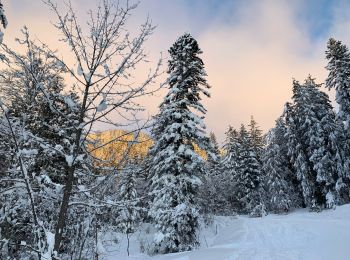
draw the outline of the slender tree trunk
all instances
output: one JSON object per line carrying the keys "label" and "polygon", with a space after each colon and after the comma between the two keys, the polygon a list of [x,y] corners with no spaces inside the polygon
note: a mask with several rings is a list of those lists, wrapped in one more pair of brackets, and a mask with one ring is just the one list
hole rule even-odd
{"label": "slender tree trunk", "polygon": [[65,224],[68,210],[71,193],[73,187],[74,175],[75,168],[76,167],[72,166],[65,171],[68,173],[66,184],[64,188],[64,192],[60,210],[58,220],[55,231],[55,240],[54,249],[58,254],[62,238],[63,231],[65,227]]}
{"label": "slender tree trunk", "polygon": [[[55,239],[54,250],[58,255],[62,237],[63,231],[66,225],[66,221],[70,198],[73,187],[74,180],[75,166],[74,161],[71,166],[67,165],[66,169],[67,177],[66,184],[64,188],[64,192],[62,201],[60,209],[59,216],[55,230]],[[89,82],[85,87],[84,96],[80,112],[79,119],[79,126],[84,122],[85,114],[85,109],[89,92],[90,84]],[[75,151],[73,151],[73,158],[80,153],[80,141],[83,130],[79,127],[76,134],[75,145]]]}
{"label": "slender tree trunk", "polygon": [[95,248],[96,246],[95,251],[95,260],[98,260],[99,259],[98,244],[98,231],[97,220],[96,218],[95,231]]}
{"label": "slender tree trunk", "polygon": [[129,240],[130,240],[129,237],[129,233],[128,232],[126,233],[127,239],[127,253],[129,257],[129,243],[130,245]]}

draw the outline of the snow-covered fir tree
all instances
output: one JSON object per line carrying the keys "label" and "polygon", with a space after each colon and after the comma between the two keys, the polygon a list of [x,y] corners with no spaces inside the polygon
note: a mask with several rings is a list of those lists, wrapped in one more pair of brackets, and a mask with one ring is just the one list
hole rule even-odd
{"label": "snow-covered fir tree", "polygon": [[[266,143],[266,136],[263,135],[263,131],[260,128],[258,124],[255,120],[253,116],[251,116],[250,122],[248,126],[249,128],[249,133],[251,140],[254,152],[256,153],[257,157],[258,160],[262,167],[263,163],[263,160],[264,150]],[[266,180],[265,182],[266,174],[263,168],[261,168],[260,183],[260,189],[261,203],[266,206],[268,205],[268,200],[267,195],[269,191],[268,192],[268,187],[266,187]]]}
{"label": "snow-covered fir tree", "polygon": [[303,199],[305,206],[318,210],[319,208],[319,204],[316,199],[316,189],[318,189],[318,197],[321,201],[320,191],[316,185],[316,174],[308,158],[307,149],[308,147],[307,142],[307,138],[304,134],[311,123],[311,120],[316,120],[315,116],[310,119],[311,115],[308,114],[310,108],[309,105],[310,100],[305,100],[308,96],[305,89],[298,81],[293,81],[293,98],[294,104],[292,105],[287,104],[286,118],[289,126],[288,138],[289,155],[291,158],[298,180],[300,181],[303,195]]}
{"label": "snow-covered fir tree", "polygon": [[198,210],[195,201],[201,181],[200,177],[205,173],[204,160],[194,151],[194,144],[205,150],[209,138],[205,137],[203,115],[207,112],[201,103],[201,94],[209,96],[208,90],[209,86],[205,78],[206,74],[203,62],[199,56],[202,52],[199,47],[197,42],[191,35],[186,33],[180,37],[169,50],[170,56],[168,74],[169,91],[160,107],[160,111],[155,120],[155,126],[153,130],[153,135],[155,142],[150,152],[153,157],[151,165],[152,176],[152,190],[150,194],[153,198],[150,210],[150,214],[158,230],[155,238],[154,253],[169,253],[190,250],[198,246],[199,242],[197,237],[198,225]]}
{"label": "snow-covered fir tree", "polygon": [[218,142],[217,141],[215,134],[212,132],[210,132],[209,139],[209,146],[206,152],[207,154],[207,164],[208,172],[207,174],[211,175],[212,173],[210,172],[215,172],[217,169],[221,156]]}
{"label": "snow-covered fir tree", "polygon": [[326,80],[326,87],[330,89],[334,88],[336,91],[336,100],[339,105],[339,109],[337,115],[344,125],[344,130],[350,131],[348,127],[350,120],[350,54],[348,49],[346,45],[341,42],[331,38],[328,42],[327,46],[326,57],[329,62],[327,67],[329,74]]}
{"label": "snow-covered fir tree", "polygon": [[119,229],[126,234],[127,240],[127,252],[129,256],[130,234],[134,233],[140,220],[140,210],[138,204],[139,200],[136,188],[136,175],[138,171],[137,165],[129,161],[125,167],[124,167],[120,181],[118,200],[122,203],[122,207],[117,220]]}
{"label": "snow-covered fir tree", "polygon": [[291,169],[286,150],[287,149],[285,139],[286,129],[286,125],[282,116],[276,122],[275,128],[274,128],[269,132],[267,140],[268,144],[264,151],[263,162],[263,168],[265,175],[265,183],[268,190],[268,207],[270,211],[277,213],[287,212],[292,208],[297,206],[296,196],[296,192],[293,188],[294,186],[291,177],[293,173]]}
{"label": "snow-covered fir tree", "polygon": [[306,79],[304,84],[310,93],[312,100],[312,109],[318,120],[317,125],[313,126],[313,129],[309,129],[310,135],[310,141],[309,152],[310,160],[313,164],[313,167],[317,174],[316,180],[322,187],[322,192],[325,197],[325,207],[332,208],[335,204],[339,204],[348,201],[348,194],[345,198],[341,196],[349,193],[348,190],[343,180],[346,178],[343,166],[343,144],[344,138],[342,130],[338,123],[330,101],[328,95],[319,89],[321,85],[317,85],[311,77]]}
{"label": "snow-covered fir tree", "polygon": [[237,159],[239,154],[240,144],[239,135],[238,131],[231,126],[229,126],[227,131],[225,134],[226,136],[223,148],[225,152],[221,162],[221,172],[225,172],[230,175],[233,176],[235,173],[238,163]]}
{"label": "snow-covered fir tree", "polygon": [[235,192],[235,178],[237,174],[237,170],[239,162],[240,145],[239,132],[231,126],[229,126],[225,134],[226,135],[223,147],[225,153],[222,158],[219,165],[218,178],[217,176],[218,188],[217,197],[219,207],[221,214],[231,214],[235,212],[239,209],[240,204]]}
{"label": "snow-covered fir tree", "polygon": [[337,118],[340,122],[343,130],[345,139],[341,141],[343,143],[344,161],[344,169],[346,177],[344,180],[345,185],[349,187],[350,181],[350,54],[347,46],[340,41],[330,38],[327,45],[326,57],[328,60],[328,64],[326,68],[328,69],[329,73],[325,84],[328,89],[335,89],[336,93],[336,101],[339,106],[337,113]]}
{"label": "snow-covered fir tree", "polygon": [[216,212],[219,207],[217,202],[218,190],[218,180],[220,161],[221,155],[220,157],[220,153],[219,146],[215,135],[212,131],[209,136],[210,143],[208,148],[206,152],[207,154],[207,158],[205,166],[206,166],[206,171],[205,169],[206,174],[201,177],[202,183],[199,190],[198,199],[198,203],[200,208],[200,212],[205,215],[205,219]]}
{"label": "snow-covered fir tree", "polygon": [[289,152],[298,178],[301,183],[305,205],[309,207],[313,210],[318,210],[324,207],[332,207],[343,199],[339,195],[344,188],[342,178],[344,175],[342,153],[342,147],[338,140],[342,140],[341,133],[327,95],[323,92],[319,90],[319,87],[310,76],[303,85],[296,81],[293,84],[293,99],[294,103],[292,107],[290,105],[287,117],[287,122],[289,125]]}
{"label": "snow-covered fir tree", "polygon": [[[3,28],[6,28],[8,23],[4,10],[3,5],[3,4],[0,0],[0,22]],[[2,43],[4,34],[0,29],[0,43]],[[0,58],[1,60],[1,56]]]}
{"label": "snow-covered fir tree", "polygon": [[266,214],[266,207],[263,200],[262,181],[262,166],[258,159],[258,156],[255,149],[251,136],[244,125],[241,125],[239,133],[239,149],[237,161],[238,161],[237,167],[235,173],[234,179],[235,187],[235,195],[238,199],[240,204],[239,207],[239,212],[253,216],[262,216]]}
{"label": "snow-covered fir tree", "polygon": [[262,156],[265,143],[262,130],[260,128],[255,120],[253,116],[251,116],[250,122],[248,126],[249,128],[249,133],[251,137],[253,147],[258,156],[259,161],[261,161],[261,158]]}

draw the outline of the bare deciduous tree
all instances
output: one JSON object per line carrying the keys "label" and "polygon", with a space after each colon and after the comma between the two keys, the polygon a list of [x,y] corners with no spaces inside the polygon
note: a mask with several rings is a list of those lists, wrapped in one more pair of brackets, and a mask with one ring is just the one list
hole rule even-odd
{"label": "bare deciduous tree", "polygon": [[[155,80],[160,74],[161,58],[153,70],[149,70],[148,76],[136,84],[136,73],[138,66],[147,61],[147,54],[144,49],[145,43],[154,30],[148,18],[135,37],[131,37],[128,31],[127,23],[132,11],[136,8],[137,4],[124,3],[105,0],[101,2],[96,12],[89,11],[89,20],[86,26],[82,26],[70,2],[65,5],[66,11],[61,12],[58,6],[52,0],[45,0],[45,2],[57,17],[56,27],[62,35],[61,41],[65,42],[71,51],[69,56],[61,56],[44,44],[37,48],[48,57],[56,61],[56,66],[71,76],[71,84],[70,91],[75,90],[80,100],[79,105],[67,96],[62,98],[72,114],[76,115],[72,117],[66,113],[52,101],[52,93],[42,86],[41,79],[34,75],[31,66],[26,66],[23,57],[12,50],[5,44],[1,44],[4,55],[22,64],[27,74],[32,74],[36,91],[40,92],[49,104],[49,109],[58,116],[65,118],[66,122],[73,131],[70,136],[74,138],[67,149],[63,150],[53,144],[45,143],[41,144],[44,149],[54,151],[65,159],[63,191],[62,196],[59,200],[59,210],[55,218],[53,248],[51,253],[53,258],[58,258],[61,250],[64,233],[67,228],[67,221],[69,209],[78,205],[94,210],[103,206],[120,206],[119,204],[104,200],[103,191],[107,190],[114,177],[112,172],[102,178],[91,169],[95,166],[89,164],[90,168],[81,165],[88,165],[86,157],[89,152],[89,136],[97,126],[102,123],[111,127],[136,126],[135,133],[136,137],[142,128],[146,127],[147,121],[141,125],[136,113],[144,109],[138,103],[138,98],[151,95],[161,87],[155,85]],[[96,179],[82,189],[79,178],[85,174]],[[26,39],[19,42],[28,46],[34,44],[29,38],[29,34],[25,31]],[[42,140],[32,135],[39,144]],[[73,56],[74,65],[68,63]],[[106,144],[99,144],[96,150],[101,148]],[[93,191],[97,191],[96,196],[91,195]],[[82,175],[76,172],[87,171]],[[75,196],[78,192],[81,196]]]}

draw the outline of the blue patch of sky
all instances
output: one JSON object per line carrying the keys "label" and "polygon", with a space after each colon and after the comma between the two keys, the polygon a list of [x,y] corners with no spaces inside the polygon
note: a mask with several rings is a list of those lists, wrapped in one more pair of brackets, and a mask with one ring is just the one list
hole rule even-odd
{"label": "blue patch of sky", "polygon": [[222,24],[231,24],[235,17],[234,13],[236,9],[238,9],[240,5],[245,2],[242,0],[207,0],[182,0],[183,4],[187,5],[188,9],[188,14],[195,21],[195,25],[194,29],[199,31],[204,30],[214,22]]}
{"label": "blue patch of sky", "polygon": [[[193,18],[193,22],[194,29],[201,31],[213,22],[217,22],[223,24],[231,24],[236,22],[235,13],[242,5],[249,5],[249,1],[237,0],[181,0],[180,2],[188,7],[187,12]],[[298,26],[303,26],[307,33],[310,35],[311,39],[316,39],[321,38],[328,34],[333,18],[333,7],[337,4],[338,0],[309,0],[305,1],[301,1],[296,11],[296,17]]]}
{"label": "blue patch of sky", "polygon": [[297,11],[297,20],[298,26],[305,26],[307,31],[311,38],[311,39],[316,40],[323,37],[328,35],[330,27],[331,27],[334,13],[334,7],[338,1],[334,0],[309,0],[307,1],[303,1],[298,10]]}
{"label": "blue patch of sky", "polygon": [[[167,0],[170,1],[175,1],[175,3],[185,7],[186,14],[190,19],[189,28],[195,33],[199,33],[204,30],[213,23],[228,25],[233,24],[237,21],[234,13],[243,5],[249,5],[250,1],[242,0]],[[334,0],[308,0],[304,1],[301,1],[296,13],[298,26],[304,26],[310,36],[314,39],[321,38],[327,34],[331,25],[333,17],[333,6],[340,1]],[[4,4],[10,4],[14,10],[20,13],[25,12],[29,9],[33,11],[33,4],[38,9],[45,7],[48,12],[48,8],[43,5],[41,1],[25,0],[14,0]],[[157,0],[159,5],[162,8],[166,8],[167,1],[163,0]],[[148,0],[144,0],[143,3],[147,5]]]}

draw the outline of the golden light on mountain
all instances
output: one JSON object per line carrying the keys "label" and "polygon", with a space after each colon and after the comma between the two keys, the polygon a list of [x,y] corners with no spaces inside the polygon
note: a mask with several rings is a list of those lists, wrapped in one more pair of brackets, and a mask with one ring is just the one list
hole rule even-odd
{"label": "golden light on mountain", "polygon": [[149,135],[145,133],[141,132],[137,133],[131,133],[124,130],[110,130],[108,131],[100,132],[89,136],[90,140],[94,142],[89,149],[91,153],[96,159],[96,163],[100,165],[110,166],[117,167],[121,167],[125,162],[125,158],[136,160],[143,159],[147,154],[150,147],[152,146],[153,142]]}
{"label": "golden light on mountain", "polygon": [[[98,165],[102,165],[116,167],[121,167],[125,164],[126,158],[130,160],[142,160],[147,154],[150,148],[153,144],[152,138],[147,134],[143,132],[135,133],[131,133],[127,131],[123,130],[108,130],[110,131],[99,132],[94,134],[90,134],[89,139],[94,143],[89,148],[93,157],[95,157],[95,163]],[[199,154],[202,158],[206,159],[207,155],[205,151],[199,148],[198,145],[194,144],[194,148],[195,152]]]}

